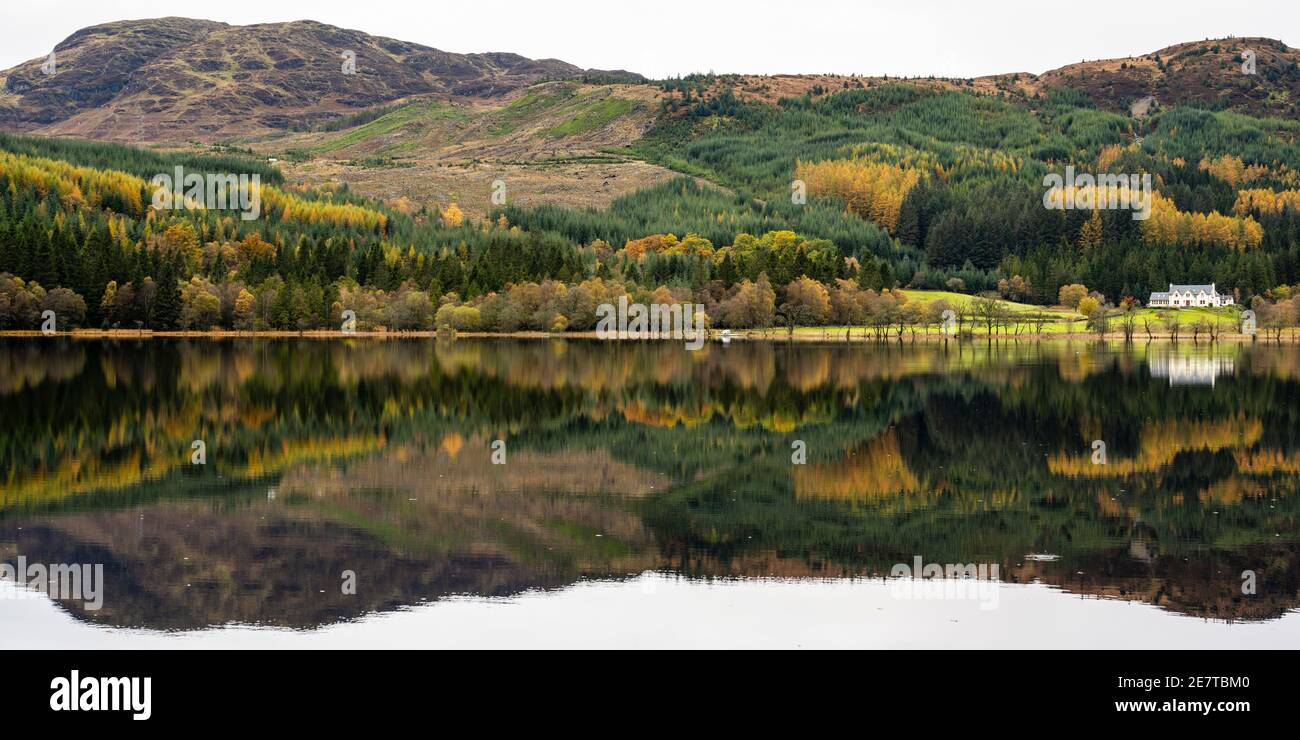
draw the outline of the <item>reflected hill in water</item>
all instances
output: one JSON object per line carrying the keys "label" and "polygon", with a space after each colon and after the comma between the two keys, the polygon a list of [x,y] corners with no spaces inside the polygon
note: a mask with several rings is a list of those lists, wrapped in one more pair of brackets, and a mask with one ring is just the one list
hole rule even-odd
{"label": "reflected hill in water", "polygon": [[[657,570],[695,578],[868,578],[921,554],[929,563],[999,563],[1004,581],[1046,583],[1073,593],[1146,602],[1178,614],[1234,620],[1274,619],[1300,603],[1296,514],[1300,353],[1293,347],[1051,344],[847,345],[714,344],[690,353],[677,344],[566,341],[194,340],[126,342],[0,339],[0,461],[0,559],[105,563],[108,587],[99,613],[63,604],[75,617],[107,625],[183,630],[238,623],[310,628],[455,596],[498,597]],[[1168,368],[1211,369],[1214,384],[1171,383]],[[207,465],[190,466],[190,444],[205,441]],[[506,464],[492,465],[492,441],[506,442]],[[1241,594],[1246,570],[1258,573],[1258,593]],[[795,439],[806,445],[807,464],[790,464]],[[356,595],[342,593],[343,571],[356,573]],[[1106,443],[1106,465],[1093,460],[1096,440]]]}

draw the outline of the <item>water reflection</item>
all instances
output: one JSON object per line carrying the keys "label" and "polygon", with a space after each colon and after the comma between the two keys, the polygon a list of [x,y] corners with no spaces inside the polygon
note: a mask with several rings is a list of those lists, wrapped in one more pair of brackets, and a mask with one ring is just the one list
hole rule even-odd
{"label": "water reflection", "polygon": [[[105,625],[184,630],[240,622],[309,628],[455,595],[498,596],[659,571],[695,578],[858,578],[882,576],[915,556],[942,563],[996,563],[1005,581],[1046,583],[1071,592],[1151,603],[1174,613],[1237,620],[1270,620],[1297,606],[1298,348],[1294,347],[1052,344],[786,345],[736,342],[689,353],[676,344],[563,341],[194,340],[122,342],[0,339],[0,560],[106,564],[105,606],[96,613],[62,604],[76,618]],[[192,441],[205,441],[207,465],[190,465]],[[807,464],[790,464],[795,439],[806,443]],[[490,460],[494,440],[506,441],[506,465]],[[1257,573],[1257,593],[1242,594],[1244,571]],[[1106,465],[1096,464],[1093,442],[1105,441]],[[341,588],[344,572],[355,573],[356,594]]]}
{"label": "water reflection", "polygon": [[1214,386],[1218,378],[1232,375],[1235,367],[1234,358],[1228,354],[1218,352],[1216,347],[1197,352],[1181,351],[1175,347],[1171,346],[1148,354],[1148,363],[1152,377],[1157,378],[1168,379],[1170,386],[1186,385],[1191,386]]}

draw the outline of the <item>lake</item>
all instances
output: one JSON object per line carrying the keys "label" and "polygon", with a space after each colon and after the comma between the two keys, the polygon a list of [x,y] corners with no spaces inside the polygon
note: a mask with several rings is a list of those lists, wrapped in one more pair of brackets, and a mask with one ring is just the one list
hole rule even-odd
{"label": "lake", "polygon": [[0,338],[0,561],[10,566],[83,566],[81,591],[0,580],[0,647],[1300,647],[1300,346],[1019,342],[903,343],[712,342],[692,353],[680,343],[501,339],[86,339]]}

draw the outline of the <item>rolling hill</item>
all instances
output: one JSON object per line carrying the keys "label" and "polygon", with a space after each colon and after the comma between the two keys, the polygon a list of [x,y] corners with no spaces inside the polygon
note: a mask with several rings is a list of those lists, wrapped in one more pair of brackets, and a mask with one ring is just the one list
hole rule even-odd
{"label": "rolling hill", "polygon": [[[534,60],[510,53],[459,54],[310,21],[239,26],[180,17],[103,24],[77,31],[55,47],[53,75],[41,70],[47,59],[32,60],[0,73],[0,126],[7,130],[130,142],[204,141],[266,132],[333,118],[409,96],[435,94],[450,98],[493,98],[545,79],[565,79],[590,75],[636,80],[639,76],[623,72],[587,71],[557,59]],[[355,54],[355,74],[346,74],[344,52]]]}
{"label": "rolling hill", "polygon": [[[1257,115],[1295,118],[1300,112],[1300,51],[1278,40],[1263,38],[1231,38],[1183,43],[1138,56],[1080,62],[1037,74],[1025,71],[1001,73],[972,78],[913,77],[903,78],[854,75],[718,75],[702,92],[707,95],[728,93],[750,102],[777,104],[783,99],[834,94],[848,90],[883,86],[903,82],[936,91],[963,92],[1007,98],[1028,104],[1057,92],[1077,93],[1100,109],[1125,113],[1146,113],[1152,102],[1158,107],[1193,106]],[[1253,74],[1243,72],[1247,51],[1256,54]]]}
{"label": "rolling hill", "polygon": [[589,85],[574,81],[555,81],[515,91],[498,100],[444,100],[420,97],[377,109],[378,117],[362,122],[343,121],[320,130],[265,137],[250,144],[255,150],[282,159],[287,175],[318,186],[340,181],[381,199],[444,204],[455,200],[470,218],[482,217],[493,209],[491,182],[509,182],[513,201],[522,205],[555,204],[573,207],[606,206],[617,197],[670,180],[675,172],[622,153],[652,127],[659,111],[659,90],[649,85]]}
{"label": "rolling hill", "polygon": [[[1080,91],[1104,108],[1127,111],[1144,99],[1153,98],[1160,106],[1195,105],[1252,114],[1295,118],[1300,108],[1300,51],[1276,40],[1264,38],[1230,38],[1179,44],[1137,57],[1083,62],[1048,72],[1032,80],[1027,89],[1047,90],[1072,89]],[[1251,52],[1255,55],[1253,72],[1242,71]]]}

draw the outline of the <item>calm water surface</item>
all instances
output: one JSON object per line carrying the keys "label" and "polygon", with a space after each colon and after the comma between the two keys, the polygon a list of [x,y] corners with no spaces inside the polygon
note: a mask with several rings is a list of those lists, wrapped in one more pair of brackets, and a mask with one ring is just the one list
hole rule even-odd
{"label": "calm water surface", "polygon": [[[463,646],[1300,647],[1300,424],[1300,347],[1041,344],[866,345],[733,343],[687,352],[680,344],[481,340],[78,340],[0,339],[0,558],[2,562],[104,564],[102,609],[0,581],[0,648],[172,646],[459,647]],[[995,567],[998,580],[890,578],[896,565],[920,563]],[[190,464],[195,439],[205,445],[206,465]]]}

